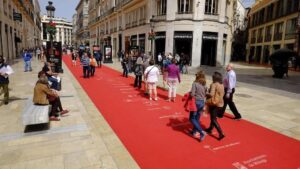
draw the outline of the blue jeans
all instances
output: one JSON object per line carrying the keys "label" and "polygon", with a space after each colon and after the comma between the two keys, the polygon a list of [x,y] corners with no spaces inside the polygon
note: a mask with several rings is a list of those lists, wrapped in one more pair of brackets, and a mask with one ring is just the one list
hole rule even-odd
{"label": "blue jeans", "polygon": [[31,71],[32,70],[31,65],[31,61],[27,61],[23,62],[25,63],[25,70],[23,71]]}
{"label": "blue jeans", "polygon": [[90,75],[90,66],[83,66],[83,72],[84,78],[88,78]]}
{"label": "blue jeans", "polygon": [[203,129],[202,129],[200,124],[199,122],[204,106],[204,100],[196,100],[197,111],[195,112],[190,112],[190,115],[189,120],[190,120],[194,127],[193,126],[192,134],[195,134],[196,131],[198,131],[202,137],[204,134]]}

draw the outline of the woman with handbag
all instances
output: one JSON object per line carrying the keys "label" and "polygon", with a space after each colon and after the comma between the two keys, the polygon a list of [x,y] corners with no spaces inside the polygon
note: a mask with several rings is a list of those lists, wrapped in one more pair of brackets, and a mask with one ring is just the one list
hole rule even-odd
{"label": "woman with handbag", "polygon": [[225,136],[223,133],[219,124],[217,121],[217,115],[221,110],[224,104],[223,98],[224,94],[224,87],[222,83],[222,77],[221,73],[215,71],[212,77],[213,82],[212,83],[210,86],[209,93],[207,94],[207,98],[206,103],[208,106],[210,114],[210,126],[205,131],[210,134],[211,134],[214,127],[217,129],[219,136],[218,140],[220,140],[224,138]]}
{"label": "woman with handbag", "polygon": [[189,121],[193,124],[193,128],[190,134],[195,137],[196,136],[196,132],[199,132],[200,134],[200,141],[203,141],[206,135],[206,134],[201,127],[200,122],[199,122],[205,103],[205,99],[206,91],[207,91],[205,75],[203,71],[200,71],[196,74],[196,78],[192,85],[191,94],[190,92],[190,97],[195,98],[196,111],[190,111]]}

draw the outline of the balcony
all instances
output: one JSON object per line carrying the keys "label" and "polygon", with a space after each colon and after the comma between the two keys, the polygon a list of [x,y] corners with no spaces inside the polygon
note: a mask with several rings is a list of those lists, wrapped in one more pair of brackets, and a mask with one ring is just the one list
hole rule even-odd
{"label": "balcony", "polygon": [[154,16],[153,20],[154,18],[154,21],[165,21],[166,19],[166,15],[156,15],[158,16]]}
{"label": "balcony", "polygon": [[131,23],[127,23],[126,25],[126,29],[132,28],[131,27]]}
{"label": "balcony", "polygon": [[132,23],[132,27],[136,27],[137,25],[137,21],[133,21]]}
{"label": "balcony", "polygon": [[146,19],[140,19],[139,21],[139,25],[145,25],[146,23]]}
{"label": "balcony", "polygon": [[192,20],[193,18],[193,13],[191,12],[187,12],[183,13],[177,13],[175,18],[177,19],[175,20],[187,20],[185,19],[189,20]]}
{"label": "balcony", "polygon": [[296,33],[287,33],[286,32],[285,37],[286,40],[291,39],[296,39],[297,35]]}
{"label": "balcony", "polygon": [[214,21],[218,21],[219,19],[219,15],[217,14],[207,14],[207,12],[204,16],[204,19],[207,20]]}

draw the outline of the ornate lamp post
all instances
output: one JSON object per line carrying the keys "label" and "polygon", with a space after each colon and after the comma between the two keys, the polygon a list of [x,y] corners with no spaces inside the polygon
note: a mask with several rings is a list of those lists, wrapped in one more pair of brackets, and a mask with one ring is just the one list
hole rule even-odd
{"label": "ornate lamp post", "polygon": [[151,30],[148,34],[148,40],[151,40],[151,53],[150,51],[151,55],[151,59],[153,59],[154,56],[153,51],[153,40],[155,40],[155,32],[153,31],[154,27],[154,23],[155,24],[153,19],[151,17],[150,22],[150,26]]}
{"label": "ornate lamp post", "polygon": [[50,35],[50,55],[53,55],[53,34],[57,33],[56,32],[56,30],[55,26],[56,26],[52,19],[53,18],[54,18],[55,7],[52,5],[53,3],[52,1],[48,1],[48,6],[46,6],[47,14],[47,15],[49,19],[49,24],[47,28],[47,30]]}

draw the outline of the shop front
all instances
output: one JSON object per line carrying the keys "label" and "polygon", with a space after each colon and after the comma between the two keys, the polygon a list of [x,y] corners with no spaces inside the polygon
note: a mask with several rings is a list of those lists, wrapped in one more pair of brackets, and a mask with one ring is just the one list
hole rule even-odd
{"label": "shop front", "polygon": [[181,56],[185,56],[187,60],[188,63],[190,64],[192,57],[192,50],[193,32],[191,31],[185,31],[187,32],[181,31],[175,31],[174,34],[174,44],[173,55],[175,56],[177,54]]}
{"label": "shop front", "polygon": [[156,32],[155,35],[156,33],[155,40],[155,50],[154,54],[156,63],[157,63],[157,57],[160,52],[161,54],[165,52],[166,35],[166,32]]}
{"label": "shop front", "polygon": [[217,47],[218,37],[218,33],[212,32],[203,32],[202,40],[202,44],[201,61],[201,65],[216,66],[217,54]]}

